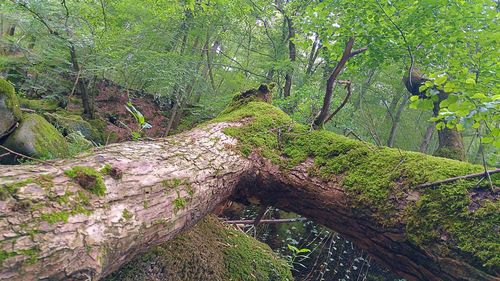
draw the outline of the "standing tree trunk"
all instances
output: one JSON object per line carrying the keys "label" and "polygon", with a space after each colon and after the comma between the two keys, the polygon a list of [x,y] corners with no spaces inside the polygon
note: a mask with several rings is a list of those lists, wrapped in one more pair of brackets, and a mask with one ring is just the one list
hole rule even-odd
{"label": "standing tree trunk", "polygon": [[[452,159],[465,160],[465,150],[462,137],[456,129],[450,129],[446,127],[438,131],[438,138],[439,142],[438,149],[434,153],[434,155]],[[419,87],[425,83],[427,79],[417,70],[413,69],[409,77],[407,76],[403,77],[403,81],[408,91],[413,95],[417,95],[422,98],[427,98],[424,92],[420,93]],[[439,115],[439,106],[440,102],[448,98],[448,94],[441,90],[439,90],[438,99],[434,104],[433,111],[434,116]]]}
{"label": "standing tree trunk", "polygon": [[390,112],[389,113],[392,120],[392,124],[387,141],[387,146],[389,147],[393,147],[395,139],[398,126],[400,122],[402,112],[404,109],[407,103],[409,98],[408,95],[404,95],[403,99],[400,104],[397,110],[395,115],[392,115],[394,111]]}
{"label": "standing tree trunk", "polygon": [[436,125],[432,124],[428,126],[427,125],[426,133],[425,131],[424,137],[420,146],[419,151],[423,153],[427,153],[430,142],[431,142],[434,131],[435,126]]}
{"label": "standing tree trunk", "polygon": [[319,39],[318,40],[318,35],[316,32],[312,47],[310,52],[306,69],[306,75],[311,75],[313,72],[314,64],[319,54],[320,48],[321,50],[321,45]]}
{"label": "standing tree trunk", "polygon": [[289,58],[291,65],[291,66],[287,71],[285,76],[284,97],[289,97],[291,93],[291,91],[293,80],[294,65],[293,65],[296,60],[296,47],[294,42],[293,41],[295,37],[295,28],[294,28],[292,19],[288,16],[285,15],[285,19],[287,23],[288,29],[288,38],[287,36],[289,51]]}
{"label": "standing tree trunk", "polygon": [[[234,200],[271,205],[306,216],[344,235],[370,254],[376,260],[408,280],[498,280],[500,269],[495,262],[497,237],[495,227],[498,195],[488,189],[472,189],[477,180],[428,188],[419,188],[419,184],[459,175],[482,172],[482,166],[374,146],[324,131],[312,131],[295,123],[280,110],[258,100],[270,100],[267,86],[242,93],[217,121],[182,134],[154,141],[120,143],[100,148],[71,160],[44,162],[38,165],[0,166],[0,234],[0,280],[96,280],[111,273],[138,254],[173,237],[194,224],[231,195]],[[296,164],[284,166],[276,164],[285,162]]]}
{"label": "standing tree trunk", "polygon": [[[446,127],[438,131],[438,147],[434,154],[434,155],[447,158],[461,160],[465,160],[465,149],[462,136],[456,128],[450,129]],[[444,100],[448,98],[448,94],[441,90],[438,95],[438,100],[434,104],[433,112],[436,117],[439,113],[439,104]]]}
{"label": "standing tree trunk", "polygon": [[88,88],[85,81],[86,79],[81,77],[81,69],[79,64],[75,47],[73,43],[69,41],[70,60],[72,65],[73,70],[76,76],[77,81],[77,85],[81,96],[83,108],[84,109],[83,113],[85,117],[90,119],[94,118],[93,98]]}

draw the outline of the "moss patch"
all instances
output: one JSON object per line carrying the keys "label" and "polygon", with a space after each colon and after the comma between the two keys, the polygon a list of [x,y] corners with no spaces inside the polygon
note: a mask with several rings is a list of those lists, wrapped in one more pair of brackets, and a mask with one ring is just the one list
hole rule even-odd
{"label": "moss patch", "polygon": [[86,139],[94,142],[99,144],[103,144],[103,137],[101,133],[88,122],[82,119],[82,117],[78,115],[69,115],[67,114],[63,116],[60,111],[58,114],[54,113],[45,113],[44,115],[49,122],[59,129],[66,135],[73,133],[80,132]]}
{"label": "moss patch", "polygon": [[[357,211],[373,217],[381,224],[388,226],[396,226],[399,221],[408,221],[407,235],[415,243],[433,251],[447,249],[451,254],[455,251],[468,256],[493,271],[499,270],[500,240],[498,234],[499,216],[494,214],[500,214],[500,202],[496,200],[481,200],[479,209],[473,212],[467,209],[471,201],[471,191],[477,183],[477,179],[429,188],[423,190],[414,188],[419,184],[445,179],[451,177],[480,172],[484,169],[477,165],[422,154],[375,146],[371,144],[358,141],[323,130],[313,131],[308,127],[295,123],[285,113],[269,104],[262,102],[249,101],[231,105],[224,113],[211,122],[236,121],[246,118],[253,120],[243,126],[228,128],[224,132],[240,140],[237,146],[244,156],[256,150],[264,157],[286,170],[310,158],[314,160],[314,166],[310,172],[327,180],[333,177],[340,177],[343,181],[343,187],[350,196]],[[416,204],[408,203],[407,197],[413,191],[421,195]],[[446,241],[437,239],[439,233],[444,233],[450,238]]]}
{"label": "moss patch", "polygon": [[19,126],[6,140],[3,145],[15,151],[31,156],[48,159],[55,158],[62,158],[70,155],[67,141],[55,128],[42,117],[36,114],[24,114],[21,122]]}
{"label": "moss patch", "polygon": [[173,240],[152,250],[128,263],[120,270],[105,278],[104,281],[125,281],[168,280],[173,281],[196,280],[219,280],[230,281],[263,280],[273,280],[278,281],[293,280],[289,267],[284,260],[278,258],[268,246],[246,235],[240,231],[224,226],[215,217],[207,217],[190,230],[178,236]]}
{"label": "moss patch", "polygon": [[50,224],[54,224],[60,222],[68,222],[68,221],[70,214],[68,211],[58,211],[60,212],[45,213],[41,215],[41,219],[44,221],[48,222]]}
{"label": "moss patch", "polygon": [[80,186],[94,194],[98,196],[104,196],[106,192],[106,187],[101,173],[90,167],[76,166],[69,170],[65,170],[64,173],[69,177],[75,180]]}
{"label": "moss patch", "polygon": [[59,102],[55,99],[43,99],[33,100],[21,98],[20,103],[21,107],[34,110],[39,113],[49,112],[53,112],[56,111],[59,107]]}
{"label": "moss patch", "polygon": [[4,100],[5,101],[5,105],[8,110],[10,110],[13,115],[15,120],[20,120],[22,115],[19,104],[19,101],[15,93],[15,89],[11,83],[4,79],[0,78],[0,100]]}

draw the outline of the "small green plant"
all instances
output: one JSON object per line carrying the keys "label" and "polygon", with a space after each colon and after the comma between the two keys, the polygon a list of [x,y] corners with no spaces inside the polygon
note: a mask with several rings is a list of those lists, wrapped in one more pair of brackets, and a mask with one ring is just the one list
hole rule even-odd
{"label": "small green plant", "polygon": [[184,198],[179,196],[173,201],[174,207],[174,213],[181,209],[187,204],[187,200]]}
{"label": "small green plant", "polygon": [[297,266],[300,266],[304,268],[306,267],[301,263],[305,260],[309,258],[309,254],[311,250],[307,248],[302,248],[300,249],[292,245],[288,244],[287,245],[288,248],[291,252],[291,254],[286,257],[288,261],[288,263],[292,271],[293,270],[297,271],[299,270],[294,268]]}
{"label": "small green plant", "polygon": [[133,105],[129,100],[125,106],[128,112],[134,117],[138,124],[138,129],[136,130],[131,130],[128,126],[126,127],[130,130],[131,134],[133,140],[139,140],[142,136],[142,131],[145,129],[149,129],[153,127],[150,124],[145,121],[145,118],[143,114],[133,106]]}

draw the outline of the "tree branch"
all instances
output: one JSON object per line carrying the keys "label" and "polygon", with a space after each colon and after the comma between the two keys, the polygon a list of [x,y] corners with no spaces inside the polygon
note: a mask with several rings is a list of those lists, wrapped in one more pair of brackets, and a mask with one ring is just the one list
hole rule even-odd
{"label": "tree branch", "polygon": [[439,185],[453,182],[458,180],[475,178],[480,177],[486,176],[498,173],[500,173],[500,168],[493,170],[487,171],[480,173],[472,174],[461,176],[454,177],[430,183],[421,184],[416,186],[416,188],[424,188],[431,187]]}
{"label": "tree branch", "polygon": [[332,117],[336,115],[347,103],[352,94],[351,83],[351,81],[350,80],[346,80],[344,81],[340,81],[337,83],[345,85],[345,90],[346,88],[347,93],[343,101],[337,108],[325,121],[325,123],[326,123],[332,119]]}
{"label": "tree branch", "polygon": [[[275,224],[288,223],[305,221],[306,219],[307,218],[298,217],[300,218],[282,219],[268,219],[260,220],[259,224]],[[222,222],[229,224],[236,224],[251,225],[255,225],[255,221],[253,220],[227,220]]]}

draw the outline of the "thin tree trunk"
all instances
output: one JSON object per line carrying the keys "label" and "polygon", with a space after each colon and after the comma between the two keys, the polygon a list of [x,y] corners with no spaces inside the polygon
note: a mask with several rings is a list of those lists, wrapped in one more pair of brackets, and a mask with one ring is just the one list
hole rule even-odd
{"label": "thin tree trunk", "polygon": [[430,124],[427,128],[424,137],[420,146],[419,151],[423,153],[427,153],[434,132],[435,126],[434,124]]}
{"label": "thin tree trunk", "polygon": [[[438,131],[438,147],[434,154],[434,155],[448,158],[453,159],[461,160],[465,160],[465,149],[462,136],[456,129],[450,129],[446,127]],[[433,112],[436,117],[439,113],[439,106],[440,102],[448,98],[448,94],[442,91],[438,95],[438,100],[434,104]]]}
{"label": "thin tree trunk", "polygon": [[178,113],[179,107],[179,102],[176,100],[170,114],[169,120],[167,124],[167,126],[165,130],[164,136],[168,136],[173,126],[175,120]]}
{"label": "thin tree trunk", "polygon": [[409,98],[408,95],[404,95],[403,99],[401,102],[395,115],[393,115],[392,125],[390,131],[387,142],[387,146],[389,147],[393,147],[394,146],[394,142],[396,135],[397,129],[401,118],[401,114],[405,107]]}
{"label": "thin tree trunk", "polygon": [[[93,98],[91,94],[88,89],[85,81],[86,79],[81,77],[77,77],[78,81],[77,80],[77,84],[81,97],[84,111],[83,115],[90,119],[94,118]],[[74,73],[80,73],[81,71],[78,60],[75,47],[73,43],[69,42],[70,59]]]}
{"label": "thin tree trunk", "polygon": [[291,93],[291,91],[293,80],[293,73],[294,63],[296,59],[296,49],[295,42],[294,44],[293,40],[295,37],[295,28],[294,28],[292,19],[288,16],[284,16],[287,23],[288,29],[288,38],[287,36],[289,51],[289,58],[291,65],[290,69],[288,69],[285,76],[284,97],[289,97]]}
{"label": "thin tree trunk", "polygon": [[313,71],[314,64],[316,60],[319,53],[319,44],[318,35],[316,32],[315,36],[311,50],[309,56],[308,63],[306,69],[306,75],[311,75]]}
{"label": "thin tree trunk", "polygon": [[16,25],[14,24],[10,25],[8,28],[8,33],[7,31],[8,36],[14,36],[15,34],[16,29]]}

